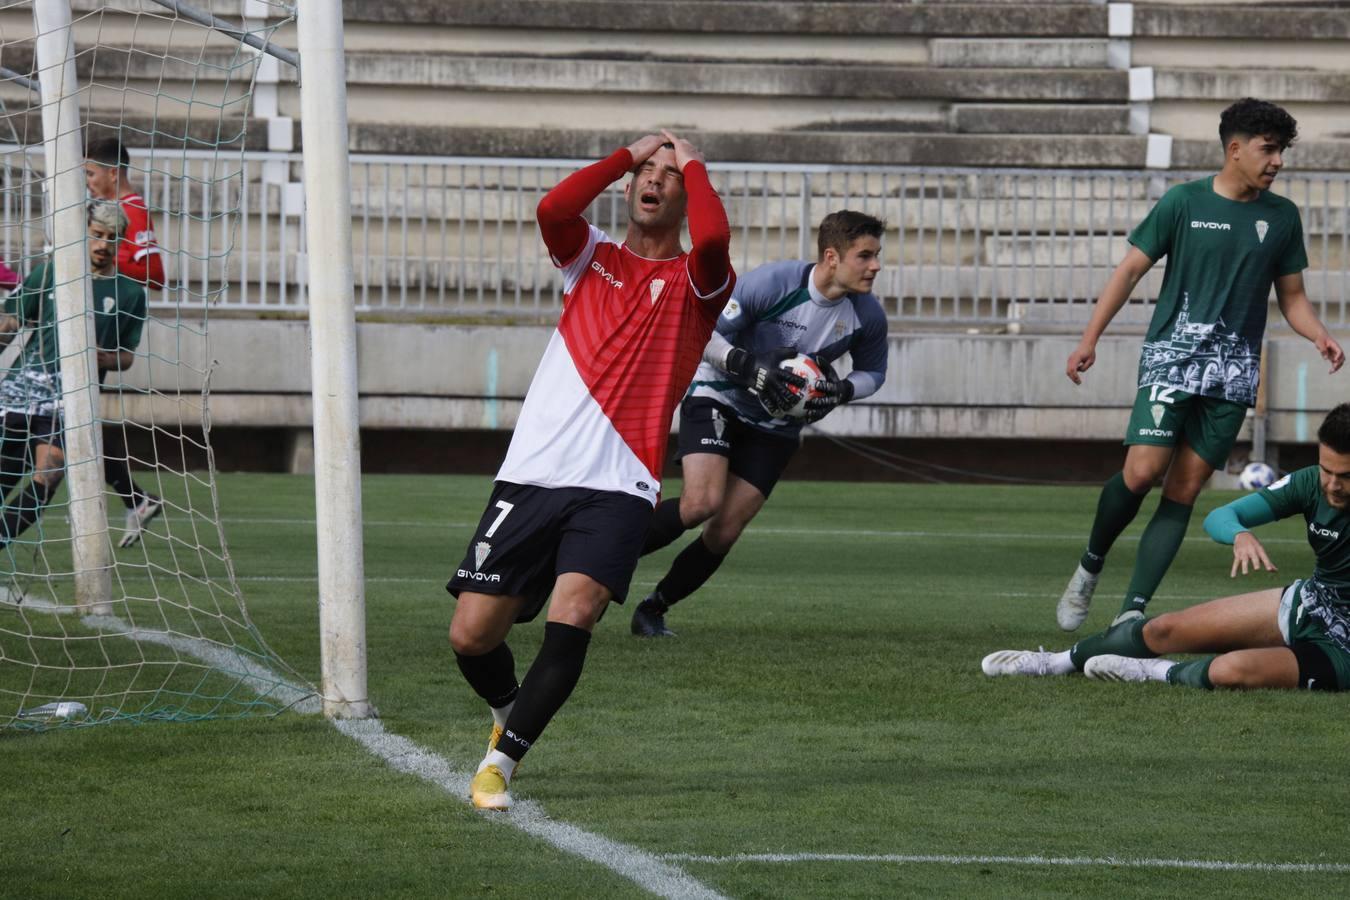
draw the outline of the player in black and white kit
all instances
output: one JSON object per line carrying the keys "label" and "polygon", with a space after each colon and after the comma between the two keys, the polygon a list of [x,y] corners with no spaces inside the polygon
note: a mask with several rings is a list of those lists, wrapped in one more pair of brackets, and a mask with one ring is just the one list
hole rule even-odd
{"label": "player in black and white kit", "polygon": [[[748,523],[757,515],[799,445],[803,424],[819,420],[840,404],[872,395],[884,383],[888,352],[886,315],[870,288],[879,271],[883,222],[869,215],[845,209],[826,216],[818,230],[818,258],[814,261],[785,261],[763,265],[742,278],[721,316],[681,408],[678,456],[684,472],[683,494],[658,504],[643,552],[648,554],[670,544],[686,530],[704,524],[702,533],[676,557],[668,572],[635,611],[631,627],[635,636],[673,636],[663,620],[670,606],[697,590],[715,573]],[[818,386],[824,394],[808,401],[806,418],[787,418],[778,412],[792,406],[792,386],[803,387],[803,380],[778,366],[780,362],[799,353],[814,358],[827,375]],[[854,370],[842,379],[836,376],[831,364],[848,353]]]}

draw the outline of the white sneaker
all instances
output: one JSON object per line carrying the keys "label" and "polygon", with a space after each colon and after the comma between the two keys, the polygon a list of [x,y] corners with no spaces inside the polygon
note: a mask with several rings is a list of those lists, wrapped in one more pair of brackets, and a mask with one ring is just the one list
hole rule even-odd
{"label": "white sneaker", "polygon": [[159,515],[163,507],[163,499],[147,494],[140,504],[127,512],[124,534],[118,544],[119,548],[127,548],[139,542],[146,524]]}
{"label": "white sneaker", "polygon": [[1087,677],[1097,680],[1116,682],[1166,681],[1166,673],[1175,663],[1165,659],[1140,659],[1109,654],[1091,657],[1086,663],[1084,671]]}
{"label": "white sneaker", "polygon": [[1055,654],[1042,649],[1037,651],[1021,650],[1003,650],[992,653],[983,658],[981,665],[983,672],[989,677],[1012,676],[1044,676],[1062,674],[1052,670],[1050,663]]}
{"label": "white sneaker", "polygon": [[1099,575],[1088,572],[1080,563],[1058,602],[1056,613],[1058,625],[1063,631],[1073,631],[1079,628],[1088,615]]}

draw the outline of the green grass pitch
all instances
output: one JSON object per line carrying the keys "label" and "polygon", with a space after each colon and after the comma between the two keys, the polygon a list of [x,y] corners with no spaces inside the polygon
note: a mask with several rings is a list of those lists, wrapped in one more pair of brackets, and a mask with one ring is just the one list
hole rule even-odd
{"label": "green grass pitch", "polygon": [[[1345,884],[1342,871],[1173,868],[1143,861],[1344,865],[1350,863],[1344,698],[1318,694],[1208,694],[1158,685],[1101,685],[1081,679],[987,680],[978,660],[995,648],[1069,645],[1054,623],[1054,604],[1087,535],[1096,489],[784,482],[713,582],[670,615],[679,639],[652,643],[630,637],[626,609],[612,609],[597,629],[581,684],[512,785],[517,796],[538,802],[551,817],[652,854],[667,856],[706,888],[730,897],[1336,896]],[[533,838],[373,756],[319,717],[288,713],[276,718],[93,727],[1,735],[0,895],[18,897],[643,897],[636,883]],[[490,487],[486,478],[377,476],[364,480],[370,692],[387,728],[466,771],[480,759],[490,720],[458,675],[445,636],[453,605],[442,584],[461,554]],[[252,616],[273,648],[304,677],[319,680],[312,481],[292,476],[226,475],[219,483],[227,538]],[[1229,581],[1229,550],[1205,540],[1199,519],[1228,495],[1206,493],[1154,610],[1163,611],[1239,590],[1278,586],[1311,568],[1298,521],[1262,530],[1280,572]],[[1151,499],[1109,562],[1086,633],[1109,622],[1122,594]],[[518,628],[511,640],[522,675],[542,636],[539,623]],[[640,598],[683,542],[643,562],[632,590]],[[740,854],[847,854],[861,859],[766,861],[730,858]],[[1032,864],[1025,857],[1087,860],[1083,864]]]}

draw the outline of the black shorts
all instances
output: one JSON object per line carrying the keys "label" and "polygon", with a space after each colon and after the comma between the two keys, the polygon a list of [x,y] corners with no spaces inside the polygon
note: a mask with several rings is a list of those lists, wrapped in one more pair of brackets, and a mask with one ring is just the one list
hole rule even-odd
{"label": "black shorts", "polygon": [[779,437],[748,425],[728,406],[710,398],[690,396],[682,402],[677,459],[700,452],[728,457],[730,471],[756,488],[767,498],[789,462],[800,446],[800,436]]}
{"label": "black shorts", "polygon": [[63,424],[60,416],[40,414],[29,415],[21,412],[8,411],[3,414],[3,426],[4,438],[8,441],[21,441],[29,444],[31,453],[31,445],[38,443],[49,444],[63,449]]}
{"label": "black shorts", "polygon": [[653,509],[647,500],[620,492],[578,488],[552,488],[497,482],[463,559],[446,588],[456,598],[462,591],[526,598],[516,622],[529,622],[544,608],[559,575],[574,572],[586,575],[608,588],[617,603],[623,604],[645,540]]}

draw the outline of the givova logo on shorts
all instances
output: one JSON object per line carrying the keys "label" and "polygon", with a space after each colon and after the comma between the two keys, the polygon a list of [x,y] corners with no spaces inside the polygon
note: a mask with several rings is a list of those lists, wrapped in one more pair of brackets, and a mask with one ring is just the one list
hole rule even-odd
{"label": "givova logo on shorts", "polygon": [[501,582],[500,574],[481,573],[479,570],[492,550],[490,543],[480,540],[474,547],[475,571],[471,572],[462,568],[457,570],[457,577],[485,583]]}

